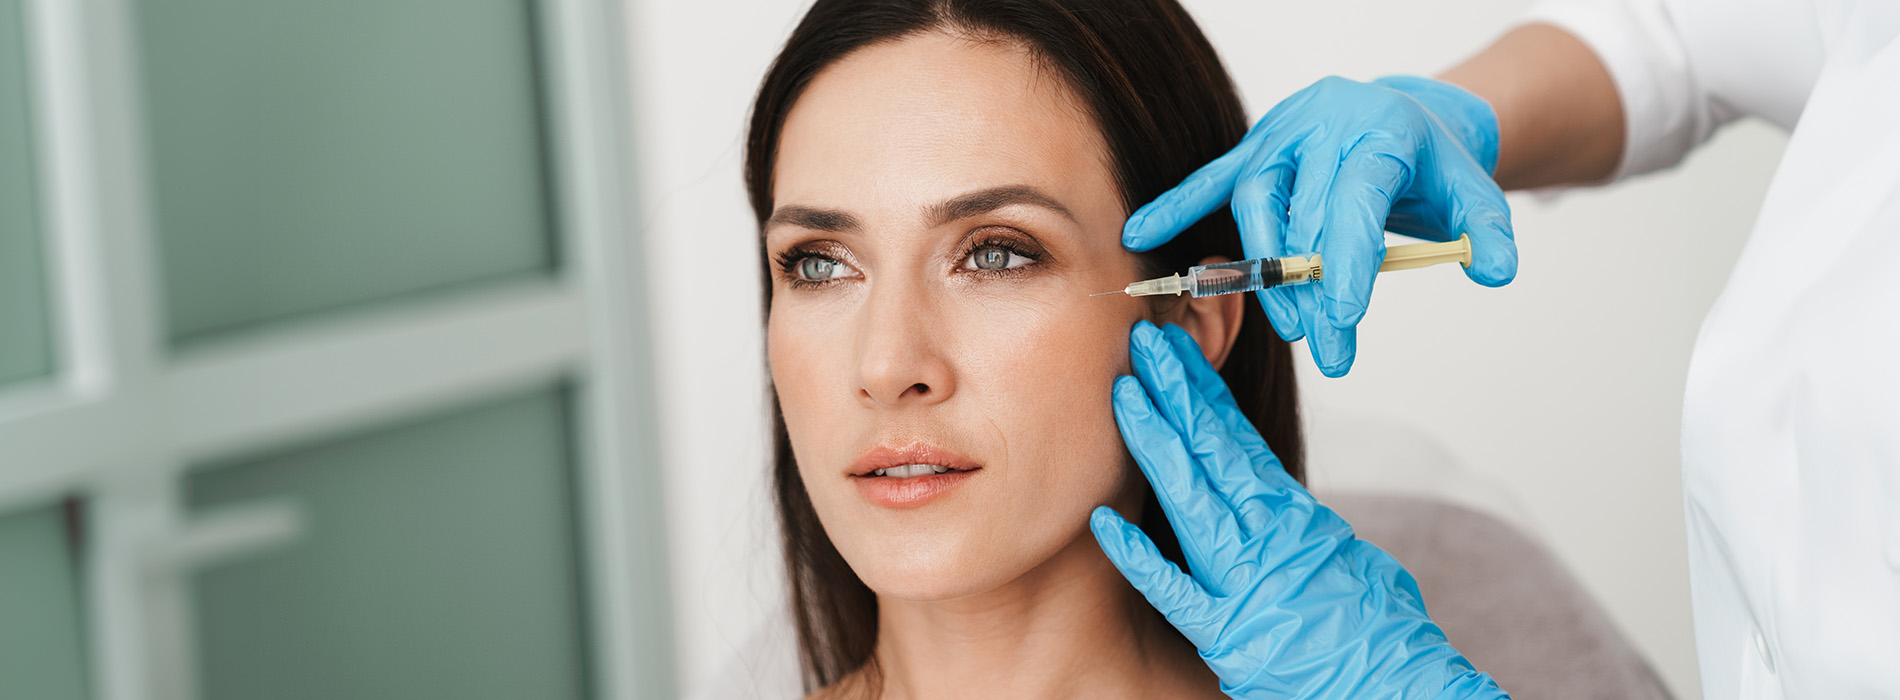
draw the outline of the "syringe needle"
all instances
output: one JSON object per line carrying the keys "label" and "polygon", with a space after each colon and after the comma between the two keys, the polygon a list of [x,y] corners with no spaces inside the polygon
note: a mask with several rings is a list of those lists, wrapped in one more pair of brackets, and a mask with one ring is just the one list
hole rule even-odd
{"label": "syringe needle", "polygon": [[1125,292],[1125,290],[1116,290],[1107,292],[1092,294],[1088,296],[1092,297],[1115,294],[1121,294]]}

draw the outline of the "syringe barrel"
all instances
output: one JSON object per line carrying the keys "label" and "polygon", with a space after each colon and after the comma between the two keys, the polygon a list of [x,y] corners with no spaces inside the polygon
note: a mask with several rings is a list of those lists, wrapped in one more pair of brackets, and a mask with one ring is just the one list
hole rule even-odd
{"label": "syringe barrel", "polygon": [[1190,269],[1187,279],[1191,281],[1190,292],[1197,297],[1252,291],[1281,285],[1304,283],[1314,279],[1319,268],[1316,255],[1310,258],[1294,256],[1285,258],[1264,258],[1197,266]]}
{"label": "syringe barrel", "polygon": [[[1180,278],[1180,288],[1196,297],[1252,291],[1283,285],[1301,284],[1320,280],[1323,275],[1321,256],[1316,255],[1255,259],[1191,267],[1187,276]],[[1455,261],[1468,268],[1471,263],[1471,250],[1468,236],[1462,234],[1457,240],[1439,243],[1409,244],[1388,248],[1379,272],[1421,268]]]}
{"label": "syringe barrel", "polygon": [[1244,260],[1191,267],[1186,277],[1191,283],[1189,290],[1196,297],[1252,291],[1268,286],[1268,279],[1277,280],[1279,276],[1278,260],[1269,258]]}

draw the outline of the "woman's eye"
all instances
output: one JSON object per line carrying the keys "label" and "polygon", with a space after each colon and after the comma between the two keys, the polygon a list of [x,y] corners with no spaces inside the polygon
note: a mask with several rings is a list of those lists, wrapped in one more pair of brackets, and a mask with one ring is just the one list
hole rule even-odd
{"label": "woman's eye", "polygon": [[989,270],[1001,270],[1017,267],[1034,261],[1032,259],[999,246],[985,246],[977,249],[972,253],[966,265],[966,269]]}
{"label": "woman's eye", "polygon": [[796,266],[796,273],[800,279],[807,281],[822,281],[846,276],[846,267],[837,260],[813,255],[805,257],[799,260]]}

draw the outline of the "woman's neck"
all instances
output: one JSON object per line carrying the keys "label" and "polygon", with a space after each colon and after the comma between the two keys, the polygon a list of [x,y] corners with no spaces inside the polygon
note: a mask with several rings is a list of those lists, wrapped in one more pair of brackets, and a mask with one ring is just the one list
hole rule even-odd
{"label": "woman's neck", "polygon": [[[1086,529],[1078,538],[1031,572],[997,589],[955,600],[923,603],[880,597],[875,667],[857,675],[876,674],[884,698],[891,700],[928,700],[951,697],[1095,698],[1218,695],[1217,681],[1190,646],[1152,611],[1102,553]],[[864,678],[855,678],[851,685],[869,689]]]}

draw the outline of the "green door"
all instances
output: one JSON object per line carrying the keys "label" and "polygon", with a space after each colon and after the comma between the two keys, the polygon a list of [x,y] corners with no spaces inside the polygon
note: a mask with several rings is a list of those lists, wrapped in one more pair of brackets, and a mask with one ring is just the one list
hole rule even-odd
{"label": "green door", "polygon": [[389,0],[329,2],[258,2],[254,0],[170,0],[135,3],[162,274],[170,337],[180,342],[297,315],[348,308],[390,298],[548,273],[555,262],[534,9],[528,0]]}
{"label": "green door", "polygon": [[35,162],[28,95],[29,75],[22,22],[23,16],[19,0],[0,0],[0,386],[16,381],[49,375],[53,368],[47,321],[39,211],[34,174]]}
{"label": "green door", "polygon": [[83,625],[80,601],[81,580],[76,554],[76,540],[65,508],[54,505],[0,515],[0,698],[33,698],[39,700],[82,700],[87,697]]}
{"label": "green door", "polygon": [[205,571],[193,584],[204,700],[352,700],[440,698],[459,700],[564,700],[586,698],[579,558],[565,393],[547,391],[282,454],[200,468],[189,479],[188,499],[194,511],[264,499],[294,501],[304,512],[308,532],[292,544]]}

